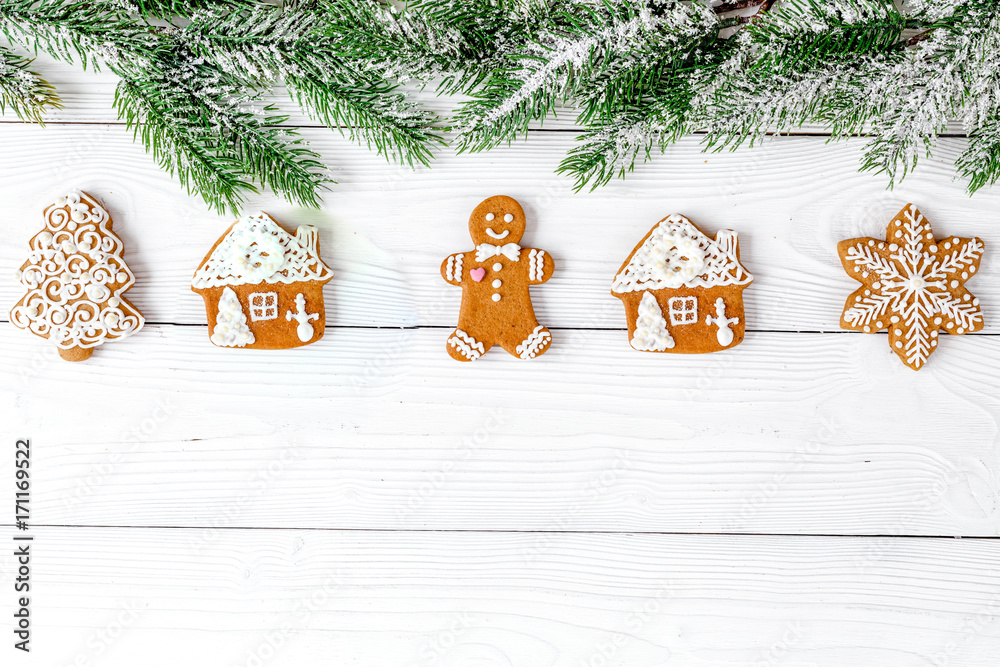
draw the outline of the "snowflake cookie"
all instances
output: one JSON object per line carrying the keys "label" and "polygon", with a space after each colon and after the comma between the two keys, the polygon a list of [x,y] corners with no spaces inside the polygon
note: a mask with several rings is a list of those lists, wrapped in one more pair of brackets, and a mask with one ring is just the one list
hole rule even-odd
{"label": "snowflake cookie", "polygon": [[192,280],[192,290],[201,295],[205,303],[211,343],[219,347],[255,349],[283,349],[301,346],[320,340],[325,329],[324,285],[332,279],[333,273],[320,257],[318,230],[311,226],[299,226],[292,235],[266,213],[258,212],[238,220],[220,237],[199,266]]}
{"label": "snowflake cookie", "polygon": [[135,283],[135,277],[123,259],[124,243],[112,230],[112,217],[96,200],[86,193],[75,191],[62,197],[44,210],[44,228],[31,239],[28,258],[17,273],[17,279],[28,291],[11,311],[11,322],[16,326],[55,343],[61,358],[68,361],[84,361],[92,355],[94,348],[108,341],[122,339],[139,331],[145,322],[142,315],[123,295]]}
{"label": "snowflake cookie", "polygon": [[841,320],[841,328],[869,333],[887,329],[891,348],[907,366],[915,370],[922,368],[938,343],[939,332],[962,334],[982,330],[984,323],[979,301],[963,286],[978,270],[985,247],[981,239],[952,237],[935,239],[931,224],[913,204],[907,204],[889,224],[885,240],[866,237],[843,240],[837,246],[846,273],[863,284],[847,300]]}

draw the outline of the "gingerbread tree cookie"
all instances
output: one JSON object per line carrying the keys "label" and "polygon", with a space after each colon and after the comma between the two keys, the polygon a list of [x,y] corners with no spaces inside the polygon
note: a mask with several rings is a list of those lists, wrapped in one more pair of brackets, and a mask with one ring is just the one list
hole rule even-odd
{"label": "gingerbread tree cookie", "polygon": [[54,342],[61,357],[68,361],[83,361],[91,356],[94,348],[108,341],[122,339],[137,332],[144,325],[144,317],[122,296],[136,280],[123,258],[124,243],[112,230],[112,217],[93,197],[81,192],[73,192],[59,199],[44,211],[45,228],[31,239],[29,256],[18,272],[18,281],[29,291],[10,312],[13,325]]}
{"label": "gingerbread tree cookie", "polygon": [[733,230],[720,230],[713,240],[684,216],[674,213],[657,223],[638,244],[622,265],[612,283],[612,294],[624,303],[628,325],[630,346],[641,352],[706,353],[730,348],[744,340],[745,318],[742,292],[754,279],[741,263],[738,235]]}
{"label": "gingerbread tree cookie", "polygon": [[234,223],[216,242],[199,266],[192,280],[192,290],[204,297],[211,342],[220,347],[256,349],[286,349],[313,343],[322,337],[325,329],[324,285],[332,279],[333,273],[320,257],[318,230],[311,226],[299,226],[293,236],[265,212],[257,212]]}
{"label": "gingerbread tree cookie", "polygon": [[889,224],[885,240],[867,237],[844,240],[838,244],[838,252],[847,274],[863,284],[847,299],[841,320],[841,328],[869,333],[887,329],[891,348],[907,366],[915,370],[922,368],[938,345],[939,331],[960,334],[982,330],[984,323],[978,300],[965,287],[965,282],[977,272],[985,246],[979,238],[952,237],[935,239],[931,224],[913,204],[907,204]]}
{"label": "gingerbread tree cookie", "polygon": [[555,270],[552,256],[542,250],[518,246],[526,226],[525,212],[517,201],[508,196],[494,196],[480,203],[470,216],[469,230],[476,247],[472,251],[449,255],[441,265],[441,275],[450,284],[463,287],[463,293],[458,326],[447,340],[447,351],[452,358],[461,361],[474,361],[496,344],[521,359],[531,359],[543,354],[551,345],[551,335],[548,329],[539,324],[534,314],[528,286],[541,284],[549,280]]}

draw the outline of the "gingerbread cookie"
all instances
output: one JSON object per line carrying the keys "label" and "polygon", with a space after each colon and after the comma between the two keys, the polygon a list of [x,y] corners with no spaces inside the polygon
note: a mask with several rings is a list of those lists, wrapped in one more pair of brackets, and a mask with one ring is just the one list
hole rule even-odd
{"label": "gingerbread cookie", "polygon": [[663,219],[644,237],[621,266],[612,284],[612,294],[621,300],[625,306],[630,344],[635,350],[655,352],[692,353],[712,352],[734,347],[744,339],[745,319],[742,291],[753,282],[753,276],[741,265],[738,236],[733,230],[720,230],[713,241],[683,215],[674,214]]}
{"label": "gingerbread cookie", "polygon": [[525,212],[517,201],[508,196],[494,196],[480,203],[470,216],[469,230],[476,247],[472,251],[450,255],[441,265],[441,275],[450,284],[463,287],[463,292],[458,326],[447,340],[447,349],[450,356],[458,361],[472,361],[478,359],[495,344],[521,359],[531,359],[544,353],[551,345],[551,335],[548,329],[539,324],[534,314],[528,286],[541,284],[549,280],[554,270],[554,261],[546,251],[518,246],[526,226]]}
{"label": "gingerbread cookie", "polygon": [[333,273],[320,257],[317,229],[311,226],[299,226],[294,236],[286,231],[266,213],[258,212],[236,222],[220,237],[201,263],[192,280],[192,290],[204,298],[208,320],[210,339],[215,346],[264,349],[283,349],[301,346],[320,340],[325,328],[324,285],[332,279]]}
{"label": "gingerbread cookie", "polygon": [[121,339],[136,333],[144,324],[143,315],[122,296],[136,282],[133,274],[123,259],[123,242],[112,230],[112,219],[108,212],[90,195],[77,191],[62,197],[44,211],[45,228],[31,239],[29,257],[17,273],[18,281],[29,291],[10,312],[13,325],[54,342],[61,357],[68,361],[83,361],[91,356],[94,348],[108,341]]}
{"label": "gingerbread cookie", "polygon": [[935,239],[931,224],[913,204],[907,204],[888,225],[885,240],[866,237],[843,240],[838,245],[838,252],[846,273],[863,285],[847,298],[841,320],[841,328],[869,333],[887,329],[889,346],[909,368],[919,371],[937,346],[940,330],[957,335],[982,330],[984,322],[979,302],[963,285],[977,272],[985,246],[979,238],[952,237]]}

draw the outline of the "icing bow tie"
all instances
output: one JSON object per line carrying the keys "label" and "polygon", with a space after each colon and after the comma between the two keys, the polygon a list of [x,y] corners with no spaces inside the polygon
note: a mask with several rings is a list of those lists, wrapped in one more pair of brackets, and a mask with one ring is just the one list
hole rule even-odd
{"label": "icing bow tie", "polygon": [[509,243],[501,246],[485,243],[477,246],[476,251],[476,261],[481,262],[492,257],[502,255],[513,261],[518,261],[520,252],[520,246],[515,243]]}

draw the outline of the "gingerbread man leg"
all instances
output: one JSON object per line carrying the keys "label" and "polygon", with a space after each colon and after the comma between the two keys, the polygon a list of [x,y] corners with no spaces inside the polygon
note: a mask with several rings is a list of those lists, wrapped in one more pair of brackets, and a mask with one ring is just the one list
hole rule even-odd
{"label": "gingerbread man leg", "polygon": [[477,360],[491,348],[493,343],[489,338],[489,331],[480,326],[471,326],[467,323],[460,321],[458,326],[447,339],[446,345],[448,353],[453,359],[466,362]]}
{"label": "gingerbread man leg", "polygon": [[498,342],[509,354],[523,359],[532,359],[544,353],[551,346],[552,336],[548,329],[534,321],[530,321],[527,325],[505,331],[502,339]]}

